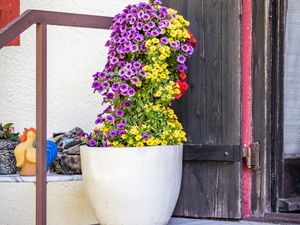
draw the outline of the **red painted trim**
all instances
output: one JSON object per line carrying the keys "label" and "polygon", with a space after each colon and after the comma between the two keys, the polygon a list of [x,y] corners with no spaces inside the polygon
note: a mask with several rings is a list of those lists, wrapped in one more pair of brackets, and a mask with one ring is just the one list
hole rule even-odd
{"label": "red painted trim", "polygon": [[[242,143],[244,147],[249,147],[252,142],[252,76],[252,13],[252,0],[243,0],[242,3]],[[245,161],[243,161],[242,190],[242,214],[244,218],[250,216],[251,212],[251,170],[245,165]]]}
{"label": "red painted trim", "polygon": [[[20,0],[0,0],[0,28],[4,27],[7,24],[15,18],[20,15]],[[7,44],[7,46],[16,46],[20,45],[20,37],[17,37],[17,38]]]}

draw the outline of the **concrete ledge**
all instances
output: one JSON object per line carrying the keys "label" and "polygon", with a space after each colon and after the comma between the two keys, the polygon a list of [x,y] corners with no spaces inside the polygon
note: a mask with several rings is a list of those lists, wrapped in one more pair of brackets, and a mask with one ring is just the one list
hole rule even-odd
{"label": "concrete ledge", "polygon": [[[36,182],[36,177],[34,176],[21,176],[18,174],[14,174],[10,175],[0,175],[0,182]],[[50,174],[47,174],[47,182],[56,182],[73,181],[82,181],[82,175],[68,175],[52,174],[48,173]]]}
{"label": "concrete ledge", "polygon": [[[97,222],[84,190],[82,179],[82,177],[78,175],[71,176],[57,175],[47,175],[48,182],[47,187],[47,213],[48,225],[84,225],[97,224]],[[23,177],[16,175],[12,175],[8,176],[0,176],[0,197],[1,201],[0,206],[0,225],[35,225],[35,191],[36,187],[35,182],[35,177]]]}

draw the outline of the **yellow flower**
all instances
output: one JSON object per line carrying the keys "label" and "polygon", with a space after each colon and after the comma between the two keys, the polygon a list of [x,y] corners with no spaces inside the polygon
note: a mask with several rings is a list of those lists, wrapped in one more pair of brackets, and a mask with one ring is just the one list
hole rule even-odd
{"label": "yellow flower", "polygon": [[153,46],[150,47],[150,51],[155,51],[156,50],[156,46],[151,45]]}
{"label": "yellow flower", "polygon": [[132,127],[129,133],[135,135],[139,134],[138,133],[138,130],[136,126]]}
{"label": "yellow flower", "polygon": [[104,133],[108,133],[109,131],[109,130],[104,124],[101,128]]}
{"label": "yellow flower", "polygon": [[143,142],[138,142],[136,145],[136,147],[143,147],[144,146]]}
{"label": "yellow flower", "polygon": [[139,81],[136,85],[137,87],[141,87],[142,85],[142,81]]}
{"label": "yellow flower", "polygon": [[134,143],[133,140],[129,140],[128,143],[130,145],[132,145]]}
{"label": "yellow flower", "polygon": [[159,39],[157,38],[153,38],[152,41],[152,43],[156,44],[159,43]]}
{"label": "yellow flower", "polygon": [[162,142],[161,140],[161,145],[167,145],[168,144],[167,141],[163,140]]}
{"label": "yellow flower", "polygon": [[139,141],[140,140],[142,139],[142,136],[140,135],[136,135],[135,140]]}
{"label": "yellow flower", "polygon": [[113,147],[118,147],[119,146],[119,142],[115,141],[112,143]]}
{"label": "yellow flower", "polygon": [[153,110],[156,111],[160,110],[159,109],[159,107],[160,106],[157,105],[153,106]]}
{"label": "yellow flower", "polygon": [[155,97],[159,97],[163,94],[162,93],[161,91],[157,91],[155,95]]}

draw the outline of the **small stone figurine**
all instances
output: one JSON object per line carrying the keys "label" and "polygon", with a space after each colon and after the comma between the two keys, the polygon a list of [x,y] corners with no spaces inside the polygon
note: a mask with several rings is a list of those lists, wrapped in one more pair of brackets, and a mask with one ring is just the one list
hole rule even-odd
{"label": "small stone figurine", "polygon": [[[16,158],[17,166],[21,168],[20,173],[21,176],[35,176],[36,174],[36,152],[35,143],[36,135],[36,131],[34,128],[26,129],[25,127],[23,135],[20,138],[21,144],[17,145],[14,151],[14,153]],[[46,149],[47,153],[47,170],[52,162],[56,159],[58,150],[56,144],[52,141],[47,140],[47,145]]]}

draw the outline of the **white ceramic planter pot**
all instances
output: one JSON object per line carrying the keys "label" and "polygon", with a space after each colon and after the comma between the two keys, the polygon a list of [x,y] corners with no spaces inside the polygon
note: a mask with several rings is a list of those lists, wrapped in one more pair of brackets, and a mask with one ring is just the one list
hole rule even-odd
{"label": "white ceramic planter pot", "polygon": [[176,145],[172,146],[134,147],[130,148],[95,148],[84,146],[81,147],[81,159],[83,178],[86,192],[89,198],[98,220],[101,225],[162,225],[167,224],[174,210],[179,195],[182,173],[182,145]]}

